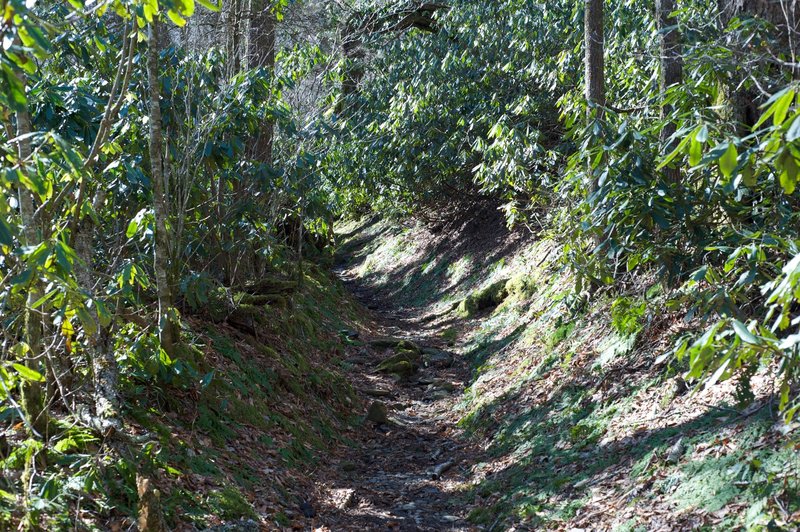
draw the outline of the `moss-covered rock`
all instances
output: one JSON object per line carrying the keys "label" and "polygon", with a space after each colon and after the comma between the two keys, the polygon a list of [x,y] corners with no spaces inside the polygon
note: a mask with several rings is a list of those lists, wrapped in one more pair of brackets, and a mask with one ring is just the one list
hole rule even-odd
{"label": "moss-covered rock", "polygon": [[374,423],[381,424],[386,424],[389,422],[388,413],[388,408],[383,402],[379,401],[374,401],[370,406],[367,413],[366,417],[366,421],[370,421]]}
{"label": "moss-covered rock", "polygon": [[380,363],[377,368],[380,372],[399,375],[405,377],[412,375],[420,366],[422,361],[422,355],[421,351],[416,345],[409,342],[404,342],[395,349],[395,354],[387,358]]}
{"label": "moss-covered rock", "polygon": [[397,375],[401,377],[408,377],[414,374],[416,370],[413,364],[406,360],[387,361],[382,362],[378,367],[378,370],[384,373]]}
{"label": "moss-covered rock", "polygon": [[456,309],[457,314],[465,319],[474,316],[483,310],[495,307],[501,303],[508,297],[509,293],[506,286],[509,281],[508,279],[503,279],[493,283],[486,287],[476,291],[469,295],[459,303]]}
{"label": "moss-covered rock", "polygon": [[537,287],[532,277],[528,275],[518,275],[506,281],[505,289],[507,293],[507,297],[522,300],[532,297],[537,291]]}

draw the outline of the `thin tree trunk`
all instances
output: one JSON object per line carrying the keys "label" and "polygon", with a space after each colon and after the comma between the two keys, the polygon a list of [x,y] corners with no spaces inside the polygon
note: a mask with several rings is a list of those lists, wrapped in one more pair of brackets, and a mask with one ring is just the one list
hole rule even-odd
{"label": "thin tree trunk", "polygon": [[[88,180],[99,157],[101,149],[107,140],[113,123],[124,101],[124,96],[133,67],[133,60],[136,49],[136,37],[125,34],[120,61],[102,120],[89,155],[84,164],[85,173],[80,185],[74,219],[71,225],[71,235],[78,260],[75,266],[75,274],[78,285],[91,296],[96,293],[97,277],[93,267],[95,253],[94,240],[96,227],[91,216],[82,217],[82,204],[88,188]],[[86,344],[92,367],[96,420],[88,420],[104,433],[108,434],[121,429],[119,389],[119,369],[112,343],[110,326],[101,324],[95,303],[88,311],[95,323],[95,331],[86,330]],[[92,201],[94,210],[98,211],[105,201],[107,191],[100,185]]]}
{"label": "thin tree trunk", "polygon": [[[585,95],[588,106],[588,114],[590,121],[594,112],[595,119],[602,118],[605,102],[604,51],[604,15],[603,0],[585,0],[585,11],[584,15],[585,35]],[[593,175],[590,186],[590,193],[596,192],[598,188],[598,180]],[[590,166],[589,171],[593,173]]]}
{"label": "thin tree trunk", "polygon": [[159,56],[158,33],[158,23],[155,19],[150,26],[147,67],[150,97],[150,129],[149,150],[153,188],[153,200],[155,220],[155,242],[154,263],[159,311],[159,325],[161,346],[171,357],[174,353],[174,344],[178,340],[172,316],[173,311],[172,294],[169,272],[170,256],[170,242],[167,225],[168,213],[165,178],[162,157],[163,138],[162,131],[162,120],[160,106],[160,81],[158,76]]}
{"label": "thin tree trunk", "polygon": [[[604,15],[603,0],[585,0],[584,24],[585,36],[585,96],[587,103],[587,121],[603,119],[605,100],[604,55]],[[588,189],[590,198],[599,190],[599,179],[592,165],[592,157],[587,158],[587,173],[590,180]],[[596,231],[593,241],[597,247],[602,243],[602,235]]]}
{"label": "thin tree trunk", "polygon": [[[43,354],[43,326],[41,318],[33,307],[42,294],[37,274],[33,276],[28,292],[25,311],[24,334],[28,349],[22,362],[27,367],[38,372]],[[42,436],[46,436],[48,420],[44,402],[44,388],[42,383],[24,379],[21,384],[21,405],[30,424],[29,429]],[[20,184],[18,191],[18,198],[23,229],[22,234],[22,243],[27,246],[36,245],[39,241],[40,237],[34,217],[35,198],[33,194]],[[21,172],[27,172],[26,166],[31,155],[30,137],[22,138],[31,133],[32,128],[30,115],[27,109],[16,113],[18,143],[18,151]]]}
{"label": "thin tree trunk", "polygon": [[[660,90],[662,99],[664,98],[668,89],[682,83],[682,60],[680,36],[676,27],[677,21],[670,14],[676,10],[675,0],[656,0],[656,21],[661,36],[660,45],[660,61],[661,65],[660,80]],[[670,140],[677,130],[676,124],[672,120],[668,120],[663,126],[660,135],[663,149],[666,154],[674,149],[674,139]],[[676,167],[665,168],[665,174],[668,180],[674,183],[678,183],[680,179],[680,170]],[[661,116],[663,120],[667,120],[673,111],[672,105],[662,102],[661,109]]]}
{"label": "thin tree trunk", "polygon": [[349,99],[357,93],[359,84],[364,74],[364,70],[361,61],[364,55],[361,45],[360,37],[355,29],[350,24],[346,24],[342,30],[340,36],[342,43],[342,52],[345,63],[341,89],[341,94],[337,103],[336,110],[336,114],[344,114]]}
{"label": "thin tree trunk", "polygon": [[[263,68],[269,72],[271,83],[274,78],[275,67],[276,19],[269,2],[262,0],[261,4],[254,10],[253,19],[250,26],[251,30],[249,57],[251,65],[255,68]],[[255,159],[268,165],[273,164],[274,121],[268,118],[262,125],[255,143]]]}

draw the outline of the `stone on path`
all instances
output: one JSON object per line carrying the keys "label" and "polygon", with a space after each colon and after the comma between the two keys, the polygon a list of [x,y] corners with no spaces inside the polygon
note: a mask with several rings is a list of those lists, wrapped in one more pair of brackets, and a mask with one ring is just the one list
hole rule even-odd
{"label": "stone on path", "polygon": [[383,402],[379,401],[374,401],[369,408],[366,416],[366,420],[378,424],[385,424],[389,423],[388,414],[388,408]]}

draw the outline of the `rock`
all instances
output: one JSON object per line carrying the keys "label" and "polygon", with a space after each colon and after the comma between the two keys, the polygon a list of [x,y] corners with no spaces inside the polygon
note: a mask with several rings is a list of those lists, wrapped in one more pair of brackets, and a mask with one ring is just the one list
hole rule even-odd
{"label": "rock", "polygon": [[666,462],[673,465],[678,463],[682,457],[686,450],[686,446],[683,440],[683,437],[680,437],[676,442],[669,450],[666,458]]}
{"label": "rock", "polygon": [[365,394],[374,397],[387,397],[391,395],[391,391],[382,389],[374,388],[369,388],[360,390]]}
{"label": "rock", "polygon": [[453,354],[446,351],[429,347],[427,347],[422,349],[424,365],[427,367],[431,367],[447,368],[453,365],[454,358]]}
{"label": "rock", "polygon": [[420,352],[420,348],[415,343],[405,339],[390,337],[379,337],[368,341],[369,345],[374,348],[384,349],[389,348],[397,350],[410,350]]}
{"label": "rock", "polygon": [[387,358],[380,363],[377,368],[379,372],[399,375],[402,377],[407,377],[413,374],[419,367],[422,360],[422,356],[420,351],[406,346],[404,347],[398,347],[395,354]]}
{"label": "rock", "polygon": [[358,339],[360,335],[359,331],[355,331],[350,329],[343,329],[339,330],[339,335],[346,338],[353,340]]}
{"label": "rock", "polygon": [[356,501],[355,496],[355,490],[345,488],[343,489],[333,489],[331,492],[331,497],[335,506],[339,509],[342,510],[353,506]]}
{"label": "rock", "polygon": [[527,299],[536,293],[538,287],[534,284],[534,280],[530,276],[522,274],[512,278],[505,284],[505,289],[508,294],[508,297],[513,297],[519,300]]}
{"label": "rock", "polygon": [[457,389],[456,385],[451,382],[446,380],[438,379],[432,383],[432,387],[433,386],[438,389],[444,390],[448,392],[453,392]]}
{"label": "rock", "polygon": [[406,360],[401,360],[397,361],[385,361],[378,366],[378,370],[384,373],[397,375],[399,377],[408,377],[414,374],[416,370],[413,364]]}
{"label": "rock", "polygon": [[383,402],[379,401],[374,401],[369,408],[366,416],[366,420],[378,424],[385,424],[389,423],[388,414],[388,408]]}
{"label": "rock", "polygon": [[446,522],[453,523],[457,522],[459,519],[458,517],[450,515],[445,515],[441,517],[441,520]]}
{"label": "rock", "polygon": [[445,399],[449,397],[450,397],[450,393],[444,390],[437,389],[432,392],[429,397],[434,401],[439,400]]}
{"label": "rock", "polygon": [[440,479],[445,472],[449,470],[453,466],[455,462],[451,460],[449,460],[436,466],[431,474],[432,479],[436,480]]}

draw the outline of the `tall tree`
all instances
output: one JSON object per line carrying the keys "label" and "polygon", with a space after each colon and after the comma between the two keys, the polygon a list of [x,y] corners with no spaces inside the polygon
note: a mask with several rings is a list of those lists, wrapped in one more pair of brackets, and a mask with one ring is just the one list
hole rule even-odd
{"label": "tall tree", "polygon": [[177,339],[176,327],[173,321],[173,302],[170,271],[170,240],[168,230],[168,203],[162,152],[163,148],[162,119],[160,105],[159,52],[158,35],[159,23],[155,17],[149,27],[147,68],[150,101],[149,118],[150,129],[149,150],[153,188],[153,203],[155,223],[154,269],[156,280],[159,311],[159,322],[161,346],[168,354],[174,354],[174,344]]}
{"label": "tall tree", "polygon": [[[676,9],[675,0],[656,0],[656,22],[660,37],[660,91],[662,99],[661,108],[661,117],[666,121],[661,129],[660,136],[663,148],[667,153],[672,151],[674,142],[669,141],[676,132],[677,126],[673,121],[668,119],[672,111],[672,106],[663,101],[669,88],[679,85],[682,81],[682,59],[680,37],[676,21],[672,14]],[[676,167],[665,168],[665,173],[672,182],[677,182],[680,178],[680,170]]]}
{"label": "tall tree", "polygon": [[[252,68],[261,68],[268,72],[270,81],[274,80],[276,53],[276,16],[271,0],[253,0],[252,20],[250,24],[249,55],[249,63]],[[254,146],[256,159],[268,165],[273,164],[274,120],[267,118],[262,124]]]}
{"label": "tall tree", "polygon": [[[605,87],[604,34],[604,11],[603,0],[585,0],[584,23],[585,54],[584,58],[585,76],[585,96],[588,106],[587,112],[590,119],[601,119],[606,101]],[[598,179],[592,175],[590,187],[590,192],[594,193],[598,187]]]}
{"label": "tall tree", "polygon": [[[42,294],[38,274],[34,274],[29,285],[25,307],[25,340],[27,347],[23,361],[24,365],[38,372],[44,355],[42,341],[43,336],[42,319],[34,307]],[[34,379],[24,379],[21,384],[21,392],[22,407],[28,420],[30,430],[43,436],[46,434],[47,418],[44,402],[44,392],[42,384]],[[18,190],[18,198],[22,228],[22,243],[27,246],[37,245],[41,237],[35,217],[36,196],[20,183]],[[32,131],[30,114],[26,107],[16,112],[17,144],[20,172],[27,172],[26,166],[29,164],[32,151],[30,135]],[[21,86],[26,86],[25,76],[19,71],[18,76]]]}

